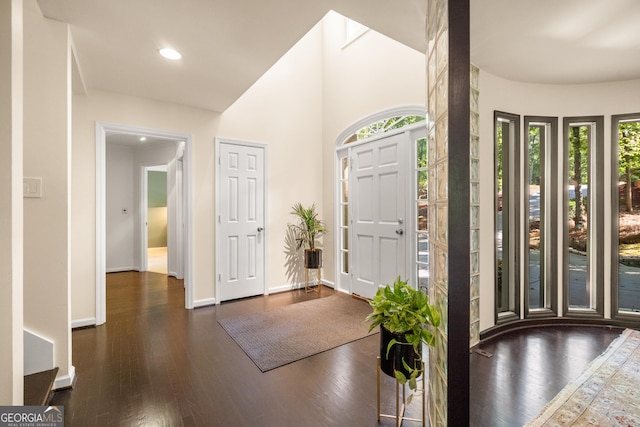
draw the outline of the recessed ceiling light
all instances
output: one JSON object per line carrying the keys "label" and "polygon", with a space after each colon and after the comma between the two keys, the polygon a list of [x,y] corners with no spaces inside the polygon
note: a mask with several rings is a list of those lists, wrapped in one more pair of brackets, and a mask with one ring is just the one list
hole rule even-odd
{"label": "recessed ceiling light", "polygon": [[146,141],[146,137],[141,137],[138,139],[142,142]]}
{"label": "recessed ceiling light", "polygon": [[169,48],[164,48],[159,50],[159,53],[164,57],[171,60],[177,60],[181,59],[182,55],[180,53],[173,49]]}

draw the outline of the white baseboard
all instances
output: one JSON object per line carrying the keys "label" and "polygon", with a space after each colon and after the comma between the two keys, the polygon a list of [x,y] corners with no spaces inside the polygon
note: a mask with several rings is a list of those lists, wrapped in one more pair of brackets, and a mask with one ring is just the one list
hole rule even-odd
{"label": "white baseboard", "polygon": [[209,299],[205,299],[194,301],[194,308],[198,308],[208,306],[214,305],[217,303],[216,302],[215,298],[207,298]]}
{"label": "white baseboard", "polygon": [[[289,284],[271,288],[267,289],[267,295],[273,293],[284,292],[304,288],[304,283],[300,283],[298,284]],[[216,298],[209,298],[205,299],[194,301],[194,308],[197,308],[214,305],[216,304]],[[335,289],[334,283],[326,280],[321,280],[322,284],[331,288]]]}
{"label": "white baseboard", "polygon": [[93,318],[80,319],[72,321],[71,325],[72,329],[85,327],[90,326],[94,326],[96,325],[96,321],[95,317]]}
{"label": "white baseboard", "polygon": [[323,280],[320,281],[324,284],[322,285],[324,285],[334,289],[336,289],[335,284],[334,282],[328,281],[323,279]]}
{"label": "white baseboard", "polygon": [[55,381],[53,386],[53,390],[68,388],[72,388],[74,384],[75,378],[75,368],[72,364],[69,369],[69,374],[62,376],[57,377]]}
{"label": "white baseboard", "polygon": [[178,280],[183,280],[184,278],[185,277],[181,277],[175,272],[168,272],[167,276],[173,277]]}
{"label": "white baseboard", "polygon": [[108,269],[106,269],[106,273],[127,272],[125,271],[139,271],[139,268],[134,266],[130,266],[131,267],[106,268]]}
{"label": "white baseboard", "polygon": [[[294,290],[298,289],[302,289],[305,287],[304,283],[299,283],[297,284],[289,284],[271,288],[267,289],[269,294],[282,292]],[[321,280],[322,284],[328,287],[336,289],[333,282],[328,281],[324,280]]]}
{"label": "white baseboard", "polygon": [[286,285],[270,288],[268,290],[268,294],[289,291],[304,288],[304,284],[290,284]]}
{"label": "white baseboard", "polygon": [[24,328],[23,333],[24,352],[23,365],[23,369],[24,375],[27,375],[48,370],[54,368],[54,342],[42,336],[28,330]]}

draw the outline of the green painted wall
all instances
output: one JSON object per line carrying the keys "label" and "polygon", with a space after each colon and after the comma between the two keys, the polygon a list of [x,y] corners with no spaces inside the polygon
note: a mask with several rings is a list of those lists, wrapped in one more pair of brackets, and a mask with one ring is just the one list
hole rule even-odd
{"label": "green painted wall", "polygon": [[148,248],[167,247],[167,173],[158,171],[148,171]]}
{"label": "green painted wall", "polygon": [[167,207],[167,173],[159,171],[148,171],[148,208]]}

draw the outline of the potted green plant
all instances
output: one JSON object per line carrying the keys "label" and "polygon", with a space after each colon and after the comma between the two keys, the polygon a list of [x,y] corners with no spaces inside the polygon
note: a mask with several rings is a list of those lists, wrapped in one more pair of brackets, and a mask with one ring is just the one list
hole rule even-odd
{"label": "potted green plant", "polygon": [[379,288],[374,298],[369,302],[374,311],[368,315],[365,320],[371,323],[369,331],[373,330],[376,326],[380,326],[380,348],[381,370],[394,378],[403,385],[408,383],[411,390],[415,392],[417,388],[417,379],[423,372],[422,355],[422,342],[433,347],[435,340],[432,328],[437,328],[440,324],[440,315],[437,309],[429,304],[428,296],[424,293],[411,287],[407,282],[398,277],[393,284],[393,288],[389,285]]}
{"label": "potted green plant", "polygon": [[327,231],[323,221],[319,219],[319,215],[316,210],[315,203],[306,209],[300,202],[293,205],[291,214],[297,217],[297,222],[290,225],[296,240],[298,249],[305,246],[305,267],[308,268],[316,269],[322,266],[322,250],[316,247],[316,240],[323,235]]}

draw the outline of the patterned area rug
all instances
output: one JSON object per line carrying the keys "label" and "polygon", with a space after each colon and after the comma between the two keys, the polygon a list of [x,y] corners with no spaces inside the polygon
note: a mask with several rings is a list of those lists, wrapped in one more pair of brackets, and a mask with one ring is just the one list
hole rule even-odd
{"label": "patterned area rug", "polygon": [[529,427],[550,426],[640,426],[640,331],[626,329],[621,336],[614,340],[606,351],[591,363],[588,369],[579,377],[566,386],[544,409],[539,416],[527,425]]}
{"label": "patterned area rug", "polygon": [[[263,373],[267,371],[368,336],[369,324],[363,321],[372,310],[368,303],[337,292],[331,296],[289,305],[275,310],[221,319],[217,321],[254,362]],[[377,333],[375,329],[371,334]]]}

